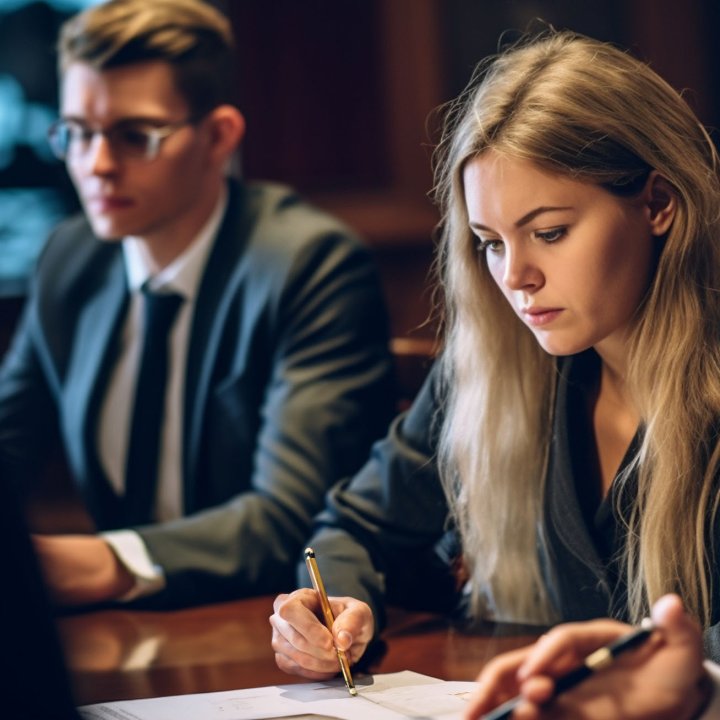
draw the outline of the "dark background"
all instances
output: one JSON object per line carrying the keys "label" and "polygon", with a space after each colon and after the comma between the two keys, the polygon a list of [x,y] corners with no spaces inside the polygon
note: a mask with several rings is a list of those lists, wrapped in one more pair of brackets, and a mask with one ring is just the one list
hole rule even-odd
{"label": "dark background", "polygon": [[[375,252],[385,284],[395,335],[432,336],[432,325],[421,326],[431,307],[427,275],[432,256],[432,232],[437,216],[427,194],[431,188],[430,155],[437,125],[430,112],[456,95],[467,82],[477,61],[496,50],[500,36],[508,39],[540,21],[621,44],[645,60],[685,95],[702,120],[713,129],[720,124],[720,91],[714,79],[720,70],[716,36],[720,21],[720,3],[713,0],[427,0],[219,0],[215,3],[230,16],[238,39],[237,98],[249,124],[240,162],[244,177],[285,181],[358,228]],[[22,301],[27,275],[51,225],[78,206],[62,166],[51,158],[44,139],[46,127],[55,118],[57,101],[54,43],[60,21],[92,0],[56,0],[52,2],[0,0],[0,296],[0,349]]]}

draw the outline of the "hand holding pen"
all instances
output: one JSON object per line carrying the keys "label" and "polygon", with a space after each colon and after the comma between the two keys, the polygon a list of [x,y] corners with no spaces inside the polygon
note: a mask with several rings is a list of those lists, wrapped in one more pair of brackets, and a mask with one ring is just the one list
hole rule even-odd
{"label": "hand holding pen", "polygon": [[[581,717],[585,720],[604,720],[608,718],[627,720],[648,720],[659,717],[671,717],[675,720],[694,719],[710,699],[710,684],[703,666],[702,636],[696,622],[685,613],[678,596],[665,596],[656,603],[652,612],[653,632],[606,619],[558,626],[534,645],[499,656],[487,664],[480,676],[478,689],[470,701],[465,716],[465,720],[508,718],[515,720],[532,720]],[[517,693],[520,697],[502,706],[503,701]],[[586,667],[583,662],[594,657]]]}
{"label": "hand holding pen", "polygon": [[373,613],[368,605],[358,599],[347,596],[327,598],[336,621],[329,632],[322,614],[320,599],[315,588],[299,588],[291,593],[278,595],[273,604],[274,611],[269,620],[273,630],[272,641],[276,664],[282,671],[311,680],[326,680],[335,676],[341,671],[336,649],[344,651],[349,662],[358,660],[364,653],[374,634],[375,627]]}

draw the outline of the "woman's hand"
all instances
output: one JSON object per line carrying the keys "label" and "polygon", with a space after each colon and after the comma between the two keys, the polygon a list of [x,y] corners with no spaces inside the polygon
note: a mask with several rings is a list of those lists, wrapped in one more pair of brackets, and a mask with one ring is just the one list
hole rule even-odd
{"label": "woman's hand", "polygon": [[465,720],[475,720],[515,695],[521,694],[524,700],[513,712],[513,720],[538,720],[548,718],[576,718],[582,720],[603,720],[607,718],[622,720],[683,720],[695,717],[709,697],[711,687],[703,667],[702,637],[699,626],[684,612],[680,599],[673,594],[660,599],[653,608],[652,617],[658,631],[642,646],[617,658],[613,664],[553,699],[555,679],[581,664],[587,655],[631,630],[630,626],[608,619],[560,625],[529,647],[499,656],[487,665],[478,678],[479,686],[466,711]]}
{"label": "woman's hand", "polygon": [[277,666],[285,672],[314,680],[325,680],[339,673],[339,667],[336,648],[345,652],[349,662],[353,664],[363,655],[374,632],[374,620],[369,606],[365,603],[349,597],[330,597],[329,601],[335,618],[332,634],[319,618],[321,612],[317,593],[311,589],[300,589],[288,594],[281,594],[274,601],[274,613],[269,617],[272,628],[272,645]]}

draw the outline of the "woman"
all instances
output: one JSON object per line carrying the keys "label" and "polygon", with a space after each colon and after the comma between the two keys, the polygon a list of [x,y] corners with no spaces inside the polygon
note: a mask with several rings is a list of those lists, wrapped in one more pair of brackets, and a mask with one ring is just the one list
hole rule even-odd
{"label": "woman", "polygon": [[720,397],[720,189],[713,143],[682,98],[648,67],[612,46],[566,32],[552,32],[509,50],[484,65],[472,85],[452,107],[438,154],[436,193],[443,215],[439,262],[446,299],[445,352],[409,413],[398,419],[361,474],[333,491],[313,542],[337,617],[331,636],[316,618],[317,601],[308,589],[278,597],[271,620],[277,661],[281,669],[315,679],[336,673],[333,641],[357,662],[382,623],[384,602],[451,610],[467,604],[470,615],[543,624],[608,616],[634,623],[665,593],[677,592],[705,630],[712,656],[719,656],[720,593],[716,568]]}

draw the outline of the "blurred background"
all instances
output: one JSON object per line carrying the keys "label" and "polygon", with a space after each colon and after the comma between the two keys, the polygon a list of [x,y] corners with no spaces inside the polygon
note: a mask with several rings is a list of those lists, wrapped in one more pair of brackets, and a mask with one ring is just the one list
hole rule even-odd
{"label": "blurred background", "polygon": [[[244,178],[285,181],[356,228],[374,250],[383,277],[395,337],[432,338],[435,324],[426,322],[432,304],[428,272],[432,259],[436,212],[428,195],[432,185],[430,158],[438,127],[436,109],[462,91],[479,59],[496,51],[501,36],[507,41],[541,22],[621,44],[648,62],[685,96],[712,133],[720,122],[720,90],[715,80],[720,64],[716,36],[720,21],[719,0],[499,0],[218,0],[215,4],[230,16],[238,41],[237,98],[249,127],[239,163]],[[63,166],[50,155],[44,135],[58,108],[54,45],[60,22],[94,0],[0,0],[0,349],[4,348],[24,295],[29,271],[50,227],[78,207]]]}

